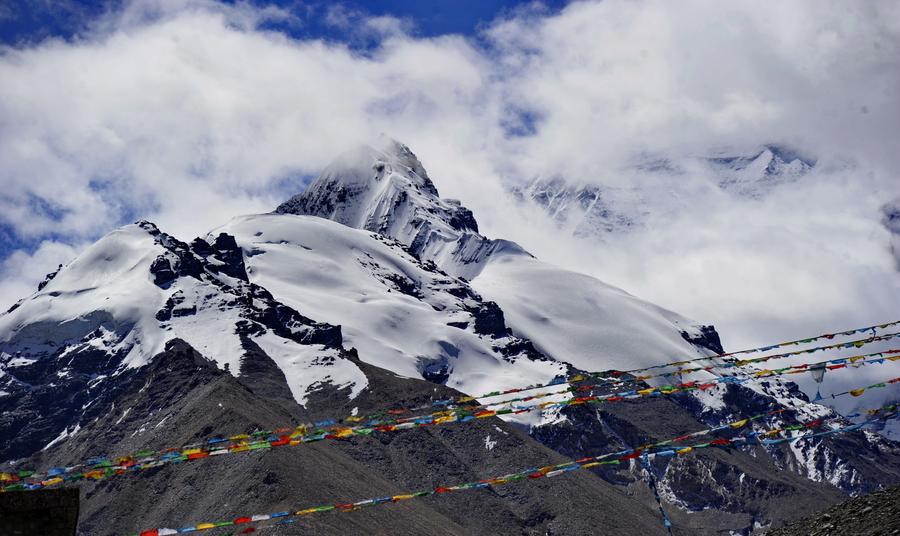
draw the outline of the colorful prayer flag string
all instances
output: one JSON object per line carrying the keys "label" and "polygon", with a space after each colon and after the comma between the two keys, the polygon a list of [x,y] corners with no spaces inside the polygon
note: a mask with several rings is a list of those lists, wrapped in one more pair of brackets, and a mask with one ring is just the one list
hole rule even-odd
{"label": "colorful prayer flag string", "polygon": [[[509,400],[497,404],[510,404],[521,401],[533,401],[552,396],[571,395],[567,400],[537,402],[523,406],[511,406],[496,410],[488,410],[485,406],[472,408],[459,408],[412,417],[399,418],[391,422],[372,421],[364,425],[312,431],[304,427],[284,428],[271,432],[233,435],[227,438],[213,438],[204,443],[153,451],[146,450],[115,458],[95,457],[74,466],[52,468],[44,473],[26,470],[10,473],[0,473],[0,492],[15,491],[30,491],[86,479],[97,480],[169,464],[208,458],[214,456],[289,446],[329,439],[337,439],[370,434],[374,432],[392,432],[454,422],[467,422],[490,417],[586,404],[610,403],[647,397],[668,396],[678,393],[708,389],[722,383],[743,383],[762,380],[770,377],[804,372],[814,365],[841,362],[828,368],[845,369],[847,361],[857,366],[900,360],[900,355],[862,361],[863,356],[831,359],[811,364],[795,365],[781,369],[759,371],[746,377],[726,376],[702,383],[694,381],[607,394],[576,396],[585,386]],[[900,382],[900,377],[888,381],[831,395],[832,398],[847,395],[858,396],[867,389],[877,388]]]}
{"label": "colorful prayer flag string", "polygon": [[[441,486],[418,492],[366,499],[354,502],[348,501],[318,506],[295,511],[283,511],[274,513],[239,517],[229,521],[198,524],[177,529],[157,528],[145,530],[138,536],[167,536],[246,524],[273,519],[299,517],[330,511],[350,512],[367,507],[458,491],[486,488],[514,482],[556,477],[572,471],[607,465],[616,465],[640,458],[647,460],[657,457],[677,457],[708,448],[727,448],[756,444],[771,446],[854,431],[881,420],[897,417],[897,405],[878,408],[876,416],[858,424],[848,425],[821,432],[804,433],[785,438],[768,439],[786,429],[779,429],[756,432],[730,438],[722,438],[677,449],[669,449],[646,452],[642,449],[630,449],[547,466],[530,468],[498,477],[488,478],[451,486]],[[809,429],[821,426],[821,419],[799,426]]]}

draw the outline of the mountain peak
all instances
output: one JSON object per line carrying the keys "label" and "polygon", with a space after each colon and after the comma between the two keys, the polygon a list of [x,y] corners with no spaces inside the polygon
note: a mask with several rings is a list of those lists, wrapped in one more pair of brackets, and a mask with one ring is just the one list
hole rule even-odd
{"label": "mountain peak", "polygon": [[276,213],[306,214],[329,218],[349,226],[386,234],[400,207],[412,209],[419,216],[442,220],[453,229],[478,231],[472,213],[455,202],[442,200],[434,184],[416,155],[406,145],[382,135],[373,145],[362,144],[341,154],[329,164],[307,189],[276,208]]}
{"label": "mountain peak", "polygon": [[[433,261],[444,270],[455,275],[471,278],[478,272],[480,264],[502,242],[488,239],[480,235],[477,223],[471,211],[455,199],[442,199],[424,167],[408,146],[382,135],[373,145],[361,145],[340,155],[301,193],[296,195],[276,208],[275,213],[318,216],[329,219],[350,227],[372,231],[399,241],[420,258]],[[503,242],[504,250],[522,248],[508,248],[511,244]]]}

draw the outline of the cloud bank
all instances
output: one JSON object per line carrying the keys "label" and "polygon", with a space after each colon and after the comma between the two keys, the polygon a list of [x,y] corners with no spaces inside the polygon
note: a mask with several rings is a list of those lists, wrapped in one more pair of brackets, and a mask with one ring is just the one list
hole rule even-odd
{"label": "cloud bank", "polygon": [[[473,36],[418,37],[413,22],[337,8],[323,15],[347,40],[295,39],[269,28],[303,23],[286,10],[200,1],[135,1],[94,21],[80,38],[4,49],[0,56],[0,230],[15,238],[0,267],[0,304],[5,307],[32,290],[38,281],[96,237],[125,222],[146,217],[180,238],[190,239],[236,215],[268,211],[301,187],[339,151],[384,132],[407,143],[421,158],[443,195],[458,198],[472,209],[486,234],[514,239],[545,260],[591,274],[703,322],[716,323],[730,348],[893,319],[900,316],[900,285],[880,207],[900,196],[900,5],[889,3],[794,2],[781,4],[638,1],[575,2],[557,13],[533,4],[503,15]],[[640,231],[587,244],[561,233],[541,214],[516,205],[504,195],[508,185],[555,174],[579,182],[642,188],[648,220]],[[740,199],[715,188],[713,178],[697,170],[669,178],[634,175],[627,164],[642,155],[692,156],[724,147],[754,147],[764,143],[787,143],[818,158],[816,172],[759,200]]]}

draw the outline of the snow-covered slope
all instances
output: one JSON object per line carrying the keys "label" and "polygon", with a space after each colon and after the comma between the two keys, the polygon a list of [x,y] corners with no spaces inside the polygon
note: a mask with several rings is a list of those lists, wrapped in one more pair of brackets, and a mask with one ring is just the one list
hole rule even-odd
{"label": "snow-covered slope", "polygon": [[541,351],[554,358],[570,363],[584,370],[633,369],[671,361],[677,356],[687,357],[712,354],[688,342],[683,333],[693,338],[701,337],[700,328],[688,319],[642,300],[589,276],[561,269],[528,256],[513,254],[499,254],[491,257],[482,272],[471,284],[479,293],[500,305],[515,333],[530,338]]}
{"label": "snow-covered slope", "polygon": [[274,300],[268,291],[248,281],[242,255],[232,237],[221,235],[187,244],[161,232],[151,223],[142,222],[111,231],[47,281],[34,293],[0,316],[0,400],[5,424],[14,423],[24,439],[33,431],[36,438],[59,425],[63,432],[78,423],[117,375],[145,365],[174,338],[182,339],[236,377],[243,374],[249,354],[266,356],[282,371],[292,398],[302,406],[310,395],[327,387],[346,390],[351,398],[366,386],[366,377],[353,362],[339,355],[342,337],[338,327],[316,322]]}
{"label": "snow-covered slope", "polygon": [[394,240],[317,217],[273,214],[238,218],[213,232],[232,234],[245,252],[250,281],[266,288],[281,302],[325,322],[341,325],[345,346],[357,348],[362,360],[408,377],[425,377],[471,393],[485,392],[496,388],[548,381],[566,371],[565,365],[548,360],[534,351],[529,344],[508,334],[500,311],[494,304],[486,303],[463,281],[437,270],[433,263],[424,263],[413,256]]}

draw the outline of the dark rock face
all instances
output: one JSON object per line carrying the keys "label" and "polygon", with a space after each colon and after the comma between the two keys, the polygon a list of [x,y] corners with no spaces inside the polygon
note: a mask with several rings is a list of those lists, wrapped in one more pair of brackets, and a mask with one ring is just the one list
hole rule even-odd
{"label": "dark rock face", "polygon": [[769,536],[851,536],[900,535],[900,485],[870,494],[854,498],[815,514],[788,526],[768,532]]}
{"label": "dark rock face", "polygon": [[721,343],[720,337],[714,326],[711,325],[697,326],[700,332],[699,335],[695,334],[691,334],[685,331],[681,331],[681,336],[687,341],[697,346],[711,350],[717,354],[721,354],[725,353]]}
{"label": "dark rock face", "polygon": [[243,259],[243,253],[241,248],[237,244],[233,236],[228,235],[224,233],[220,233],[216,238],[212,246],[215,257],[224,263],[221,265],[209,265],[208,269],[214,273],[220,272],[243,281],[248,281],[246,270]]}
{"label": "dark rock face", "polygon": [[471,210],[463,206],[458,205],[455,210],[451,213],[449,221],[450,225],[455,229],[459,231],[471,231],[475,233],[479,232],[477,223]]}
{"label": "dark rock face", "polygon": [[158,256],[150,266],[150,271],[154,278],[154,283],[161,288],[167,288],[177,279],[177,275],[172,268],[170,261],[165,256]]}
{"label": "dark rock face", "polygon": [[38,286],[38,290],[42,290],[59,272],[62,268],[62,264],[59,264],[57,270],[53,272],[47,274],[42,281]]}
{"label": "dark rock face", "polygon": [[[824,475],[826,481],[814,481],[787,446],[707,449],[688,456],[654,459],[652,469],[667,502],[666,508],[677,528],[691,527],[691,534],[716,534],[729,531],[738,534],[755,534],[761,527],[778,526],[795,519],[803,512],[812,512],[839,501],[849,492],[863,492],[900,482],[900,445],[884,440],[871,441],[864,432],[855,432],[821,440],[798,442],[795,446],[815,461],[819,475]],[[564,422],[532,428],[531,435],[542,443],[570,457],[596,455],[655,442],[747,416],[783,408],[776,400],[786,398],[781,385],[773,386],[772,396],[766,396],[741,386],[728,384],[722,394],[723,405],[713,412],[688,394],[603,405],[596,408],[578,406],[564,409]],[[631,487],[643,481],[629,466],[604,466],[597,473],[612,485]],[[793,425],[805,420],[789,411],[764,420],[760,425],[767,428]],[[723,431],[712,437],[728,437],[750,431],[746,429]],[[792,396],[803,396],[798,392],[791,391]]]}
{"label": "dark rock face", "polygon": [[426,359],[424,358],[420,361],[419,368],[422,378],[430,382],[443,385],[447,382],[452,371],[449,360],[443,356],[435,359]]}
{"label": "dark rock face", "polygon": [[[79,418],[92,419],[105,403],[109,403],[129,379],[126,374],[121,378],[123,383],[117,382],[102,390],[93,390],[92,384],[95,377],[114,373],[123,356],[111,355],[99,350],[86,350],[77,356],[56,354],[16,368],[5,378],[9,383],[4,387],[10,394],[0,398],[0,429],[5,440],[0,444],[0,459],[4,460],[26,456],[43,447],[60,434],[61,429],[72,430]],[[57,372],[67,370],[64,381],[58,378]],[[77,368],[68,367],[70,361],[77,364]]]}
{"label": "dark rock face", "polygon": [[471,311],[474,318],[474,327],[476,332],[497,338],[509,335],[510,331],[505,322],[503,313],[499,306],[493,301],[486,301],[481,303],[478,307]]}

